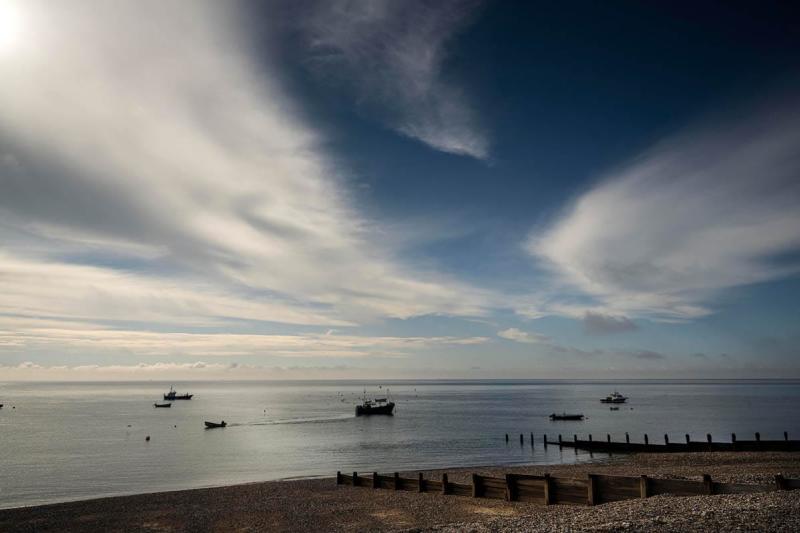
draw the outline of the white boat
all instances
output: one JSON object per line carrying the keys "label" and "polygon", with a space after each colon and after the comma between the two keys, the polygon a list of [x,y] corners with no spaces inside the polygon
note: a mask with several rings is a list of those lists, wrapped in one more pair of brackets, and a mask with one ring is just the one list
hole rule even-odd
{"label": "white boat", "polygon": [[604,398],[600,400],[602,403],[625,403],[629,399],[615,390],[613,393]]}

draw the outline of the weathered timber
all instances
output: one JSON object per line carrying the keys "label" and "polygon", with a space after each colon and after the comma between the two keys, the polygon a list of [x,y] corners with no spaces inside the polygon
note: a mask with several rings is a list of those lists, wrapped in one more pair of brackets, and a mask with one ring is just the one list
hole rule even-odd
{"label": "weathered timber", "polygon": [[786,479],[779,475],[775,476],[775,484],[771,485],[714,482],[709,475],[703,475],[703,481],[649,478],[645,476],[636,477],[590,474],[584,479],[575,479],[563,477],[541,476],[508,473],[502,478],[472,474],[472,485],[447,482],[447,474],[442,474],[442,481],[426,480],[420,472],[415,478],[404,478],[395,473],[390,476],[373,472],[371,476],[359,476],[357,472],[347,475],[337,472],[336,484],[424,492],[439,492],[461,496],[550,504],[597,505],[602,503],[648,497],[653,495],[666,494],[677,496],[690,496],[708,494],[739,494],[800,489],[800,479]]}
{"label": "weathered timber", "polygon": [[669,442],[668,438],[665,434],[665,444],[657,444],[650,442],[648,436],[644,435],[645,443],[635,443],[629,442],[629,438],[626,433],[626,442],[602,441],[591,439],[585,440],[574,437],[572,441],[549,442],[549,444],[557,444],[562,447],[569,447],[591,451],[614,453],[673,453],[723,451],[800,451],[800,440],[736,440],[732,442],[701,442],[691,441],[684,443]]}

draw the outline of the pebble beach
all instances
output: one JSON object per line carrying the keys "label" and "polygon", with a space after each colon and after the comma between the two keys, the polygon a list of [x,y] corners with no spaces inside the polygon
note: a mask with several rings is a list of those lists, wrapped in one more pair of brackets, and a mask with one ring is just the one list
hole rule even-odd
{"label": "pebble beach", "polygon": [[[327,531],[434,531],[438,532],[543,531],[800,531],[800,491],[783,491],[758,494],[681,497],[662,496],[585,507],[561,505],[548,506],[517,502],[337,486],[332,478],[269,482],[79,501],[51,505],[0,510],[0,531],[276,531],[280,532]],[[716,480],[747,483],[771,483],[777,473],[790,478],[800,478],[800,453],[768,453],[639,454],[577,465],[541,465],[507,468],[446,469],[452,481],[466,480],[471,472],[493,475],[512,472],[578,477],[591,473],[661,477],[680,479],[699,479],[705,472]],[[430,471],[425,476],[437,477],[442,471]]]}

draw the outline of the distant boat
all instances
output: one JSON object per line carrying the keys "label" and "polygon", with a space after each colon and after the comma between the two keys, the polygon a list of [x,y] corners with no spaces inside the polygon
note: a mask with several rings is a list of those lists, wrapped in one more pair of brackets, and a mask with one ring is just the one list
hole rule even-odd
{"label": "distant boat", "polygon": [[602,403],[625,403],[629,399],[615,390],[613,393],[604,398],[600,400]]}
{"label": "distant boat", "polygon": [[356,411],[356,416],[369,415],[392,415],[395,406],[394,402],[389,401],[385,398],[378,398],[371,400],[363,400],[362,404],[356,406],[355,413]]}
{"label": "distant boat", "polygon": [[584,414],[570,414],[564,413],[560,414],[552,413],[549,417],[552,421],[559,420],[584,420]]}
{"label": "distant boat", "polygon": [[164,403],[160,404],[156,402],[154,405],[155,408],[169,408],[173,405],[170,403]]}
{"label": "distant boat", "polygon": [[227,424],[224,420],[219,423],[206,421],[205,420],[205,425],[207,429],[216,428],[225,428]]}
{"label": "distant boat", "polygon": [[180,395],[171,387],[169,392],[163,395],[164,400],[190,400],[194,395],[186,393]]}
{"label": "distant boat", "polygon": [[609,408],[612,411],[618,411],[619,409],[619,407],[613,406]]}

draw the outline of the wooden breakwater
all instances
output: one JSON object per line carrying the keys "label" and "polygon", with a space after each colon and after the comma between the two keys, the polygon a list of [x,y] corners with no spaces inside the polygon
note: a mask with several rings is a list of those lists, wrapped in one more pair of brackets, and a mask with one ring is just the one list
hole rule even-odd
{"label": "wooden breakwater", "polygon": [[667,433],[663,437],[663,444],[652,442],[648,434],[644,434],[644,442],[630,442],[630,435],[626,433],[624,442],[613,441],[608,433],[605,439],[595,439],[590,433],[587,439],[580,439],[574,434],[572,439],[564,439],[559,433],[557,441],[548,440],[544,435],[544,445],[553,445],[591,451],[611,453],[662,453],[732,451],[800,451],[800,441],[788,439],[788,433],[784,432],[784,440],[762,440],[759,433],[755,433],[754,440],[738,440],[736,434],[731,434],[731,442],[714,441],[711,434],[707,434],[704,441],[693,441],[687,433],[685,437],[685,442],[671,442]]}
{"label": "wooden breakwater", "polygon": [[644,475],[637,477],[588,474],[586,478],[580,479],[551,476],[547,474],[541,476],[510,473],[501,478],[472,474],[470,484],[449,482],[447,474],[443,474],[439,480],[426,479],[421,472],[414,478],[405,478],[396,472],[391,475],[383,475],[376,472],[366,476],[354,472],[350,475],[337,472],[336,481],[338,485],[418,492],[430,492],[448,495],[538,503],[546,505],[556,504],[589,505],[648,497],[663,494],[679,496],[688,496],[718,494],[738,494],[800,489],[800,479],[787,479],[777,475],[773,484],[757,484],[723,483],[713,481],[709,475],[704,475],[702,481],[652,478]]}

